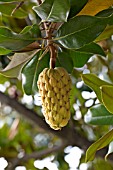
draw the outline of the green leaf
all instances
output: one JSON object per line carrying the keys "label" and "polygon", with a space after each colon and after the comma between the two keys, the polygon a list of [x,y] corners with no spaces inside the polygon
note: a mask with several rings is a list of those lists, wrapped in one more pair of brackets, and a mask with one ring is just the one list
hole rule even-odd
{"label": "green leaf", "polygon": [[5,55],[10,53],[11,52],[13,51],[2,47],[0,47],[0,55]]}
{"label": "green leaf", "polygon": [[81,48],[79,48],[79,49],[75,51],[76,50],[70,50],[70,57],[72,58],[74,67],[82,67],[86,64],[90,57],[91,57],[95,54],[102,55],[102,56],[106,56],[104,52],[100,46],[94,43],[93,43],[86,45]]}
{"label": "green leaf", "polygon": [[100,12],[96,14],[96,16],[101,17],[108,17],[113,14],[113,8],[109,8],[107,9],[106,9],[102,11],[100,11]]}
{"label": "green leaf", "polygon": [[9,81],[9,78],[6,77],[1,74],[0,75],[0,84],[3,84],[7,81]]}
{"label": "green leaf", "polygon": [[[9,3],[11,4],[7,3],[3,3],[1,4],[0,5],[0,12],[5,15],[7,16],[11,16],[12,11],[15,9],[17,4],[15,4]],[[28,13],[27,15],[27,11],[26,13],[23,9],[19,8],[20,9],[16,10],[12,16],[12,17],[19,18],[23,18],[27,17]]]}
{"label": "green leaf", "polygon": [[98,99],[99,99],[100,102],[102,102],[101,93],[100,87],[104,85],[111,85],[111,84],[98,78],[96,75],[92,74],[83,74],[81,75],[83,80],[86,85],[87,85],[92,89],[93,89],[96,94]]}
{"label": "green leaf", "polygon": [[100,42],[98,41],[104,40],[110,38],[113,34],[113,25],[109,25],[111,26],[107,26],[106,29],[101,33],[103,34],[101,34],[96,38],[95,42]]}
{"label": "green leaf", "polygon": [[88,54],[80,52],[74,52],[71,57],[74,57],[72,58],[74,67],[75,67],[79,68],[84,66],[92,55],[90,54]]}
{"label": "green leaf", "polygon": [[14,56],[13,56],[11,61],[6,68],[0,71],[0,73],[4,75],[5,76],[10,77],[19,78],[21,71],[23,67],[28,61],[29,60],[39,51],[37,50],[36,50],[32,52],[20,53],[15,53]]}
{"label": "green leaf", "polygon": [[38,6],[34,6],[33,9],[43,21],[58,22],[66,22],[67,20],[67,16],[68,18],[70,8],[69,1],[69,0],[45,0],[42,4]]}
{"label": "green leaf", "polygon": [[48,54],[46,54],[43,58],[39,60],[39,56],[40,56],[38,52],[38,56],[36,55],[26,64],[22,70],[22,76],[23,74],[22,78],[23,76],[22,81],[24,90],[27,95],[32,95],[32,94],[37,92],[38,88],[37,87],[37,83],[38,77],[40,73],[44,68],[49,67],[49,60],[50,58]]}
{"label": "green leaf", "polygon": [[109,20],[109,16],[108,18],[99,18],[91,16],[87,16],[83,15],[85,16],[77,16],[71,19],[67,22],[62,25],[58,31],[57,37],[54,39],[59,41],[58,42],[66,48],[76,49],[81,47],[92,42],[93,41],[103,32]]}
{"label": "green leaf", "polygon": [[21,34],[25,34],[29,32],[31,30],[32,26],[31,25],[24,27],[24,29],[19,33]]}
{"label": "green leaf", "polygon": [[107,9],[106,9],[102,11],[101,11],[95,16],[102,17],[109,17],[111,15],[110,19],[108,23],[109,25],[113,25],[113,8],[109,8]]}
{"label": "green leaf", "polygon": [[35,25],[32,25],[24,27],[24,29],[19,33],[22,34],[29,34],[33,37],[37,37],[35,38],[40,37],[41,37],[41,32],[39,26],[37,24],[33,24]]}
{"label": "green leaf", "polygon": [[58,59],[61,65],[70,73],[72,72],[74,66],[75,67],[83,67],[91,56],[90,53],[88,56],[87,54],[83,55],[84,54],[73,50],[69,50],[63,49],[60,53],[59,51],[58,58]]}
{"label": "green leaf", "polygon": [[97,105],[96,105],[90,108],[86,114],[84,118],[85,122],[90,124],[97,125],[113,125],[113,115],[103,106],[105,105],[99,104]]}
{"label": "green leaf", "polygon": [[105,54],[103,50],[102,50],[100,46],[94,43],[90,43],[92,44],[89,44],[77,50],[72,50],[62,49],[62,51],[58,53],[58,59],[61,65],[65,68],[66,68],[69,73],[71,73],[73,69],[73,67],[83,67],[87,62],[92,55],[96,54],[100,55],[105,56]]}
{"label": "green leaf", "polygon": [[34,41],[36,40],[31,36],[31,35],[30,33],[22,34],[17,34],[9,29],[5,27],[0,27],[0,46],[4,47],[4,48],[16,51],[21,49],[28,45]]}
{"label": "green leaf", "polygon": [[113,113],[113,86],[111,85],[112,86],[105,85],[101,87],[101,89],[102,101],[106,108],[110,113]]}
{"label": "green leaf", "polygon": [[36,74],[38,64],[39,54],[40,53],[37,54],[27,63],[26,64],[22,70],[22,82],[24,90],[27,95],[31,95],[32,94],[32,90],[34,89],[32,89],[34,85],[35,79],[37,79],[36,75],[37,73]]}
{"label": "green leaf", "polygon": [[58,60],[62,68],[63,67],[69,72],[67,73],[71,73],[73,69],[73,62],[71,57],[69,56],[70,54],[68,50],[64,50],[58,53]]}
{"label": "green leaf", "polygon": [[85,160],[86,162],[91,161],[94,159],[96,151],[101,149],[108,145],[113,139],[113,128],[112,130],[108,132],[108,133],[103,136],[98,140],[90,146],[86,152],[86,156]]}
{"label": "green leaf", "polygon": [[88,1],[89,0],[78,0],[80,1],[76,0],[69,0],[70,2],[70,7],[71,5],[69,16],[69,18],[74,17],[79,11],[80,13],[80,11],[85,5]]}
{"label": "green leaf", "polygon": [[103,34],[101,34],[96,38],[95,42],[98,42],[102,40],[107,39],[112,36],[110,35],[113,35],[113,8],[108,8],[110,9],[106,9],[102,11],[97,14],[96,15],[96,16],[101,17],[110,17],[108,16],[112,15],[110,18],[109,22],[107,23],[109,24],[102,33]]}
{"label": "green leaf", "polygon": [[80,48],[77,50],[75,51],[83,52],[83,54],[88,54],[95,55],[96,54],[102,56],[106,56],[106,55],[102,48],[97,44],[92,42],[92,43],[86,45],[81,48]]}

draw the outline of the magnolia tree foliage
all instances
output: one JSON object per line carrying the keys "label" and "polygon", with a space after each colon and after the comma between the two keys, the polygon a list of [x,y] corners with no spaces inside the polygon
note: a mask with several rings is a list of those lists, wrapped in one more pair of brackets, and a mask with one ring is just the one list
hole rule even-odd
{"label": "magnolia tree foliage", "polygon": [[[113,151],[113,132],[112,128],[113,120],[113,45],[112,37],[113,33],[113,0],[104,1],[98,0],[42,0],[0,0],[0,92],[0,113],[1,121],[0,132],[0,157],[4,157],[8,162],[7,170],[15,169],[19,165],[24,166],[28,169],[36,169],[35,160],[40,159],[52,155],[51,160],[57,164],[58,169],[69,169],[70,164],[67,160],[67,155],[70,151],[68,146],[76,146],[83,150],[81,157],[77,166],[80,168],[86,163],[88,169],[100,170],[107,167],[112,170],[113,166],[112,162],[105,162],[104,158],[109,159]],[[69,123],[62,130],[56,131],[52,130],[45,122],[39,96],[37,83],[40,73],[46,68],[54,69],[56,67],[64,68],[70,76],[72,81],[72,87],[70,97],[70,110],[71,114]],[[95,156],[97,149],[101,151]],[[64,89],[63,90],[64,94],[67,95]],[[59,116],[54,114],[54,117]],[[63,149],[67,147],[69,149]]]}

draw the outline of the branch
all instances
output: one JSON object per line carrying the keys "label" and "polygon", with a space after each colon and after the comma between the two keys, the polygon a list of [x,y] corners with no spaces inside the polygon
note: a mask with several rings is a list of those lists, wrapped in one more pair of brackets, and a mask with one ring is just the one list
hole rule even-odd
{"label": "branch", "polygon": [[[65,127],[60,131],[56,131],[50,128],[45,121],[43,117],[41,117],[35,112],[34,111],[27,108],[22,104],[18,102],[18,101],[14,99],[9,97],[10,96],[3,94],[5,93],[0,92],[0,99],[1,103],[7,104],[8,105],[15,109],[20,114],[23,116],[25,116],[30,122],[32,121],[37,126],[38,126],[44,130],[55,135],[59,137],[64,141],[71,145],[75,145],[81,148],[86,150],[86,148],[92,143],[90,142],[86,139],[86,138],[82,136],[74,129],[67,126]],[[68,139],[67,137],[68,135]]]}
{"label": "branch", "polygon": [[60,151],[65,148],[65,144],[63,144],[59,146],[55,146],[52,148],[48,148],[50,149],[43,150],[39,152],[40,151],[36,152],[38,151],[34,152],[30,153],[32,154],[26,154],[21,158],[20,159],[18,158],[13,159],[7,168],[7,170],[14,170],[14,168],[21,164],[23,161],[24,163],[30,160],[31,159],[40,159],[47,156],[48,155],[52,153],[54,153]]}
{"label": "branch", "polygon": [[7,104],[8,105],[15,109],[17,112],[23,116],[25,116],[31,123],[31,121],[37,125],[41,128],[47,131],[50,131],[50,129],[45,122],[43,118],[42,118],[35,112],[34,111],[27,108],[22,104],[18,102],[18,101],[13,98],[11,98],[7,95],[3,94],[5,93],[0,92],[0,99],[1,103]]}
{"label": "branch", "polygon": [[[57,136],[61,138],[63,143],[65,143],[65,146],[72,145],[78,146],[79,147],[85,151],[92,143],[85,137],[76,130],[75,127],[67,127],[69,126],[64,127],[61,131],[57,131],[53,130],[47,125],[42,117],[41,117],[35,112],[34,111],[27,108],[16,100],[12,98],[11,98],[7,95],[3,94],[5,93],[0,92],[0,102],[10,106],[16,110],[17,112],[23,116],[25,116],[30,122],[32,121],[37,126],[38,126],[44,130]],[[107,149],[105,148],[97,152],[97,156],[104,157],[107,151]],[[50,152],[52,152],[51,149]],[[44,152],[43,150],[42,153]],[[30,157],[29,155],[28,157]]]}
{"label": "branch", "polygon": [[14,9],[11,14],[11,16],[24,4],[24,1],[21,1]]}

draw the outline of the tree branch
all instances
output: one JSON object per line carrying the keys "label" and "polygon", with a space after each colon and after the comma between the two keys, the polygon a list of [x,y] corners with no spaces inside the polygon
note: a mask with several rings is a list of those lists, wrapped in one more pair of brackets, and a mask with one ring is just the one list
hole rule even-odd
{"label": "tree branch", "polygon": [[9,170],[14,170],[15,167],[19,165],[23,162],[25,163],[26,162],[30,160],[31,159],[40,159],[48,155],[62,150],[63,148],[64,150],[65,144],[63,144],[59,146],[55,146],[51,148],[49,148],[45,150],[33,152],[30,154],[26,154],[21,158],[17,158],[13,159],[9,165],[6,169]]}
{"label": "tree branch", "polygon": [[[7,95],[3,94],[5,93],[0,92],[0,99],[1,103],[3,103],[10,106],[16,110],[20,114],[23,116],[25,116],[30,122],[32,121],[37,126],[38,126],[44,130],[57,136],[61,138],[65,144],[65,146],[72,145],[78,146],[79,147],[85,151],[92,143],[85,137],[78,132],[75,128],[67,126],[65,127],[60,131],[56,131],[50,128],[46,123],[42,117],[41,117],[35,112],[34,111],[27,108],[16,100],[12,98],[11,98]],[[103,157],[104,157],[106,152],[106,148],[105,148],[98,152],[97,151],[97,155]]]}
{"label": "tree branch", "polygon": [[24,1],[23,1],[19,2],[19,3],[14,9],[11,14],[11,16],[24,4]]}
{"label": "tree branch", "polygon": [[[69,127],[67,126],[60,131],[55,131],[48,127],[48,126],[45,122],[43,118],[42,118],[35,112],[34,111],[27,108],[16,100],[8,96],[1,92],[0,93],[0,99],[1,103],[3,103],[10,106],[16,110],[20,114],[26,117],[30,122],[32,121],[37,126],[38,126],[44,130],[55,135],[56,135],[62,139],[63,147],[62,145],[60,146],[54,147],[50,149],[50,148],[46,150],[38,152],[35,152],[29,155],[28,154],[23,156],[22,160],[20,159],[16,158],[11,161],[14,161],[10,164],[9,165],[7,170],[11,170],[15,169],[11,166],[15,165],[15,167],[19,164],[17,163],[21,163],[21,161],[26,161],[32,158],[38,159],[46,156],[51,153],[58,151],[64,147],[71,145],[73,146],[74,145],[79,147],[85,151],[92,143],[75,129],[75,127]],[[103,148],[96,154],[97,156],[104,157],[107,152],[107,148]]]}
{"label": "tree branch", "polygon": [[[22,104],[18,102],[18,101],[13,98],[11,98],[7,95],[1,92],[0,93],[0,99],[1,103],[7,104],[8,105],[15,109],[16,111],[23,116],[25,116],[30,122],[32,121],[37,126],[38,126],[44,130],[49,132],[53,134],[58,136],[59,137],[64,141],[65,141],[69,144],[71,145],[75,145],[84,149],[85,149],[92,143],[90,142],[86,139],[86,138],[82,136],[74,129],[67,126],[65,127],[60,131],[56,131],[50,128],[49,125],[47,125],[44,119],[44,118],[41,117],[35,112],[34,111],[27,108]],[[68,135],[68,139],[67,137]]]}

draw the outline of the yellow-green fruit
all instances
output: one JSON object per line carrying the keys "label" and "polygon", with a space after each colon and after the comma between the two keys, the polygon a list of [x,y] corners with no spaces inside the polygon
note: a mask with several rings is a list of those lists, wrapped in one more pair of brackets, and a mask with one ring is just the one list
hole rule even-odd
{"label": "yellow-green fruit", "polygon": [[43,109],[44,109],[44,116],[46,121],[50,126],[52,128],[56,130],[58,130],[67,125],[68,122],[70,118],[70,111],[69,93],[71,89],[71,81],[70,77],[65,69],[61,67],[57,67],[53,69],[46,68],[40,73],[39,78],[37,83],[39,90],[39,92],[41,96]]}

